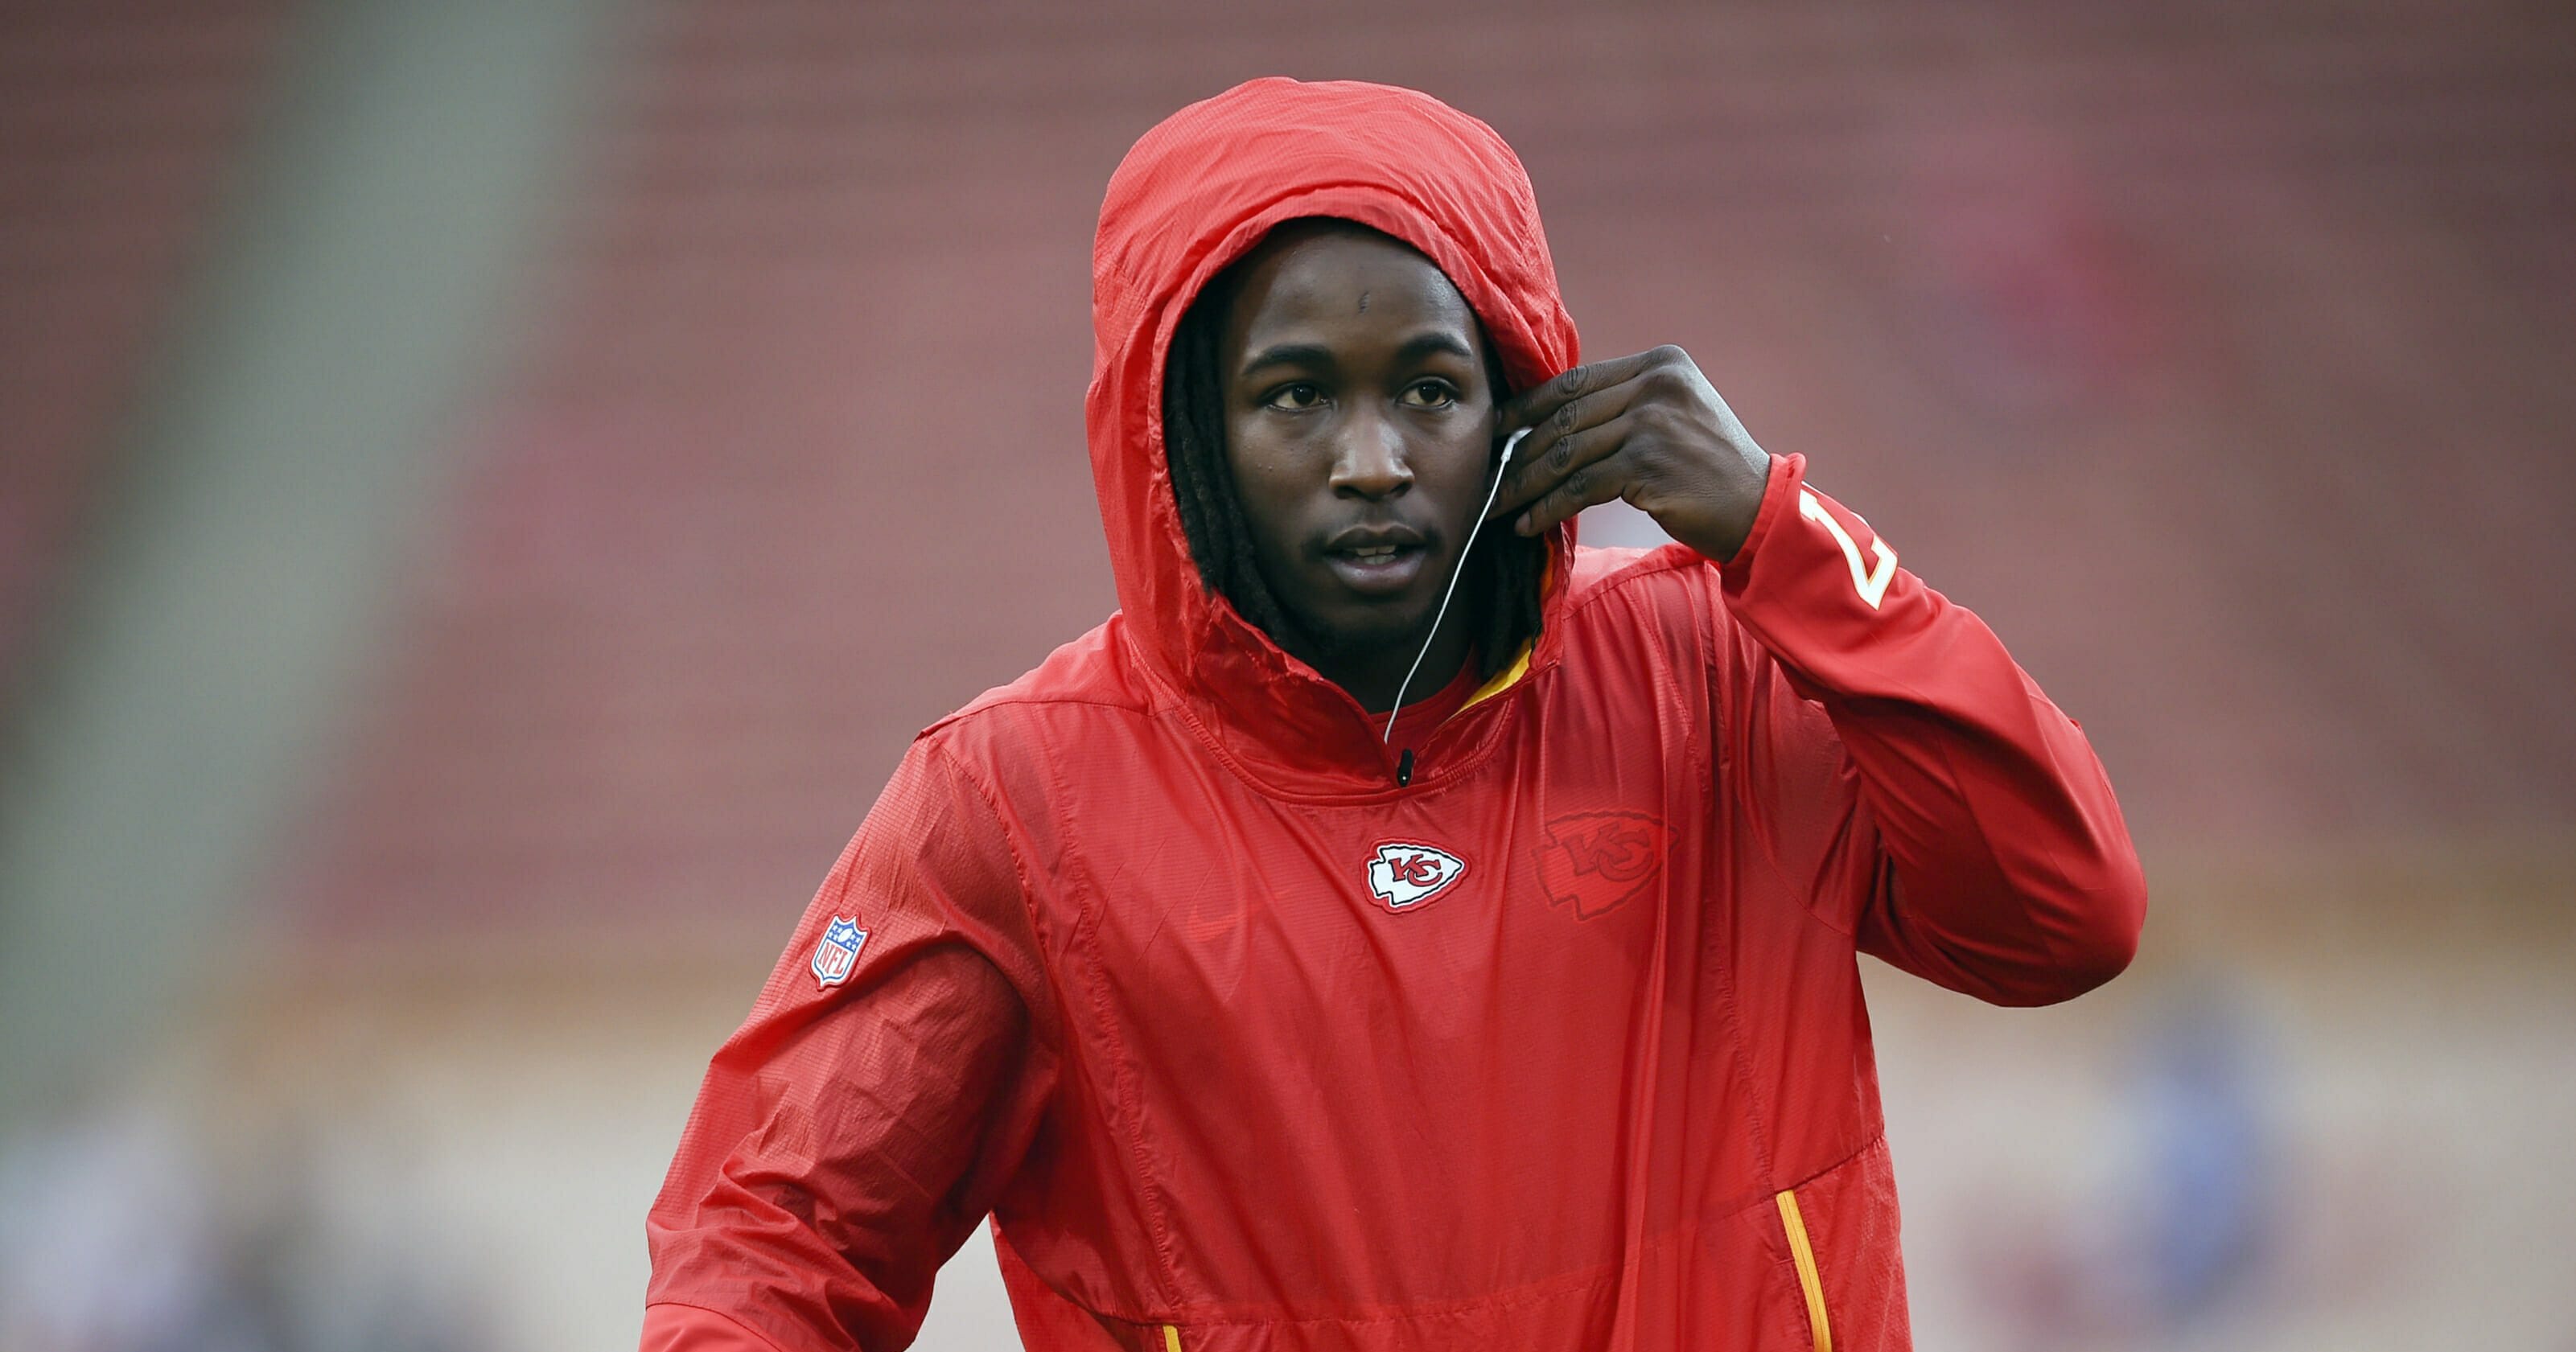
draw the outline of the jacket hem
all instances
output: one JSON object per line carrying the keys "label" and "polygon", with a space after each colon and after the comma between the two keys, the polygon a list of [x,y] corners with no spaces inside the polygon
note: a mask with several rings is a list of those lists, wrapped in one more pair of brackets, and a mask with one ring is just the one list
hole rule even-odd
{"label": "jacket hem", "polygon": [[760,1346],[779,1352],[791,1352],[781,1344],[752,1328],[730,1313],[690,1301],[671,1299],[649,1300],[646,1305],[648,1324],[651,1310],[657,1307],[689,1309],[722,1321],[738,1330]]}

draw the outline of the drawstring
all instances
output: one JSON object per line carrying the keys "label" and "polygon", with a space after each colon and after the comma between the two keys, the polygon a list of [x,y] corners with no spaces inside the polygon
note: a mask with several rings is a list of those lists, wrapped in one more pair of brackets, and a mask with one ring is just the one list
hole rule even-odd
{"label": "drawstring", "polygon": [[[1391,746],[1393,729],[1400,714],[1405,693],[1428,653],[1461,577],[1474,541],[1485,523],[1485,516],[1498,496],[1500,484],[1514,451],[1530,429],[1515,430],[1505,441],[1496,468],[1493,484],[1471,527],[1471,533],[1445,590],[1423,645],[1400,684],[1383,733],[1382,743]],[[1409,780],[1410,751],[1406,755],[1406,773],[1399,781]]]}

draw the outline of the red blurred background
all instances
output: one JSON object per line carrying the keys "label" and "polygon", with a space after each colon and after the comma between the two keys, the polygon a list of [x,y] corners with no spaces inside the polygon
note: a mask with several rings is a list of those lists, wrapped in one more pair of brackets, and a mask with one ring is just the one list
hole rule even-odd
{"label": "red blurred background", "polygon": [[[701,1068],[913,731],[1095,622],[1113,603],[1081,439],[1091,227],[1107,176],[1134,137],[1179,105],[1262,73],[1407,83],[1489,120],[1526,159],[1589,357],[1682,343],[1769,448],[1799,451],[1938,588],[1981,613],[2096,742],[2147,859],[2155,907],[2137,970],[2070,1008],[2011,1014],[1871,974],[1924,1348],[2261,1348],[2576,1347],[2576,1176],[2562,1134],[2575,1103],[2576,592],[2560,577],[2576,477],[2576,12],[2535,4],[1704,7],[1112,5],[119,0],[0,5],[0,964],[0,1345],[35,1349],[230,1346],[630,1346],[641,1306],[641,1219]],[[1008,1345],[988,1252],[971,1247],[944,1282],[922,1347]],[[1652,539],[1642,517],[1595,511],[1593,542]]]}

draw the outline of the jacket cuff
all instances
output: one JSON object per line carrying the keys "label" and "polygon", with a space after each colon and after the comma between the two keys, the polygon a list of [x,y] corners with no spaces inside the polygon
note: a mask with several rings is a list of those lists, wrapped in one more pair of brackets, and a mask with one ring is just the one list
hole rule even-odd
{"label": "jacket cuff", "polygon": [[1744,541],[1730,558],[1721,563],[1711,560],[1724,573],[1739,573],[1749,568],[1757,551],[1784,512],[1794,512],[1797,493],[1803,482],[1806,461],[1801,453],[1771,455],[1762,501]]}

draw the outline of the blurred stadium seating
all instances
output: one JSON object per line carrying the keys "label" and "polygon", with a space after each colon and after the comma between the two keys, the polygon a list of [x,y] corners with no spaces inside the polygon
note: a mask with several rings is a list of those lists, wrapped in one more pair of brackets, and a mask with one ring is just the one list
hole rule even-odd
{"label": "blurred stadium seating", "polygon": [[[1152,0],[1097,6],[672,2],[624,9],[558,76],[583,92],[559,132],[571,146],[468,341],[500,357],[445,404],[417,452],[435,464],[348,652],[338,718],[262,788],[290,805],[239,884],[211,883],[228,942],[148,1031],[98,1039],[78,1097],[2,1103],[0,1345],[142,1348],[72,1299],[36,1182],[65,1168],[130,1179],[184,1157],[205,1195],[204,1242],[172,1272],[267,1264],[269,1296],[170,1296],[233,1313],[248,1347],[370,1345],[439,1285],[435,1346],[621,1347],[640,1313],[641,1217],[700,1067],[914,730],[1096,621],[1113,604],[1081,440],[1091,225],[1107,176],[1132,138],[1177,106],[1259,73],[1420,86],[1492,122],[1528,162],[1588,355],[1681,342],[1770,448],[1800,451],[1938,587],[1983,615],[2097,743],[2146,855],[2157,904],[2138,972],[2066,1010],[2008,1014],[1872,975],[1924,1348],[2409,1348],[2456,1344],[2576,1349],[2576,1171],[2560,1141],[2575,1104],[2576,592],[2560,576],[2576,481],[2576,11],[2534,4],[1727,7],[1319,4],[1288,16]],[[335,6],[125,0],[0,8],[0,752],[0,805],[41,803],[49,722],[115,624],[90,598],[132,547],[124,516],[189,445],[155,399],[172,354],[235,323],[201,284],[260,147],[329,135],[292,95]],[[999,1296],[970,1251],[922,1346],[995,1346]],[[108,932],[12,958],[130,978]],[[1636,539],[1650,524],[1596,512],[1594,539]],[[314,1278],[317,1245],[374,1276]],[[108,1234],[87,1280],[138,1258]]]}

